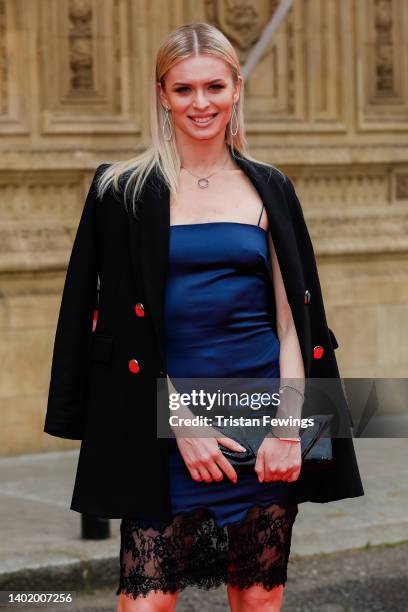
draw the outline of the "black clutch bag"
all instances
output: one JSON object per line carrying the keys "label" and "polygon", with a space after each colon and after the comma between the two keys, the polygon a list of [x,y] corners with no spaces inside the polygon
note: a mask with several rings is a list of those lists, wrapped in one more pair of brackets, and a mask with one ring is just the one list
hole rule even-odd
{"label": "black clutch bag", "polygon": [[[305,428],[300,428],[302,465],[302,469],[319,469],[332,467],[333,463],[331,436],[321,436],[329,426],[333,416],[331,415],[318,414],[308,417],[314,419],[314,424]],[[241,427],[235,426],[216,426],[217,430],[236,441],[246,449],[245,451],[234,451],[220,445],[220,449],[223,454],[230,462],[237,471],[253,471],[255,464],[258,450],[264,439],[270,431],[270,427],[267,428],[259,426],[245,426]]]}

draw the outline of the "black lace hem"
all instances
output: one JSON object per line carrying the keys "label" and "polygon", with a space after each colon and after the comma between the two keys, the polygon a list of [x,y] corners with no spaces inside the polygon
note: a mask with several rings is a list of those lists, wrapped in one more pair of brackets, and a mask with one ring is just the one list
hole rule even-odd
{"label": "black lace hem", "polygon": [[207,590],[227,583],[241,590],[257,584],[268,590],[286,583],[293,525],[298,511],[298,504],[293,502],[286,505],[275,503],[265,507],[258,505],[252,506],[241,521],[218,526],[213,511],[203,507],[178,515],[167,525],[147,526],[144,519],[121,519],[120,578],[116,595],[123,593],[132,598],[145,597],[151,592],[175,593],[189,586],[195,586]]}

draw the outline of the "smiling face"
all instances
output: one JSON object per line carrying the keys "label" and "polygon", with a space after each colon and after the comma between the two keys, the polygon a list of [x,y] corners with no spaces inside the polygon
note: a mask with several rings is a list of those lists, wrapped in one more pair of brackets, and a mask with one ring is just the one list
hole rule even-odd
{"label": "smiling face", "polygon": [[181,60],[169,70],[165,76],[164,90],[158,83],[159,93],[163,106],[170,109],[175,130],[190,138],[197,140],[208,140],[225,133],[226,127],[231,117],[233,101],[238,102],[242,78],[234,85],[231,67],[224,60],[210,55],[202,54],[202,55]]}

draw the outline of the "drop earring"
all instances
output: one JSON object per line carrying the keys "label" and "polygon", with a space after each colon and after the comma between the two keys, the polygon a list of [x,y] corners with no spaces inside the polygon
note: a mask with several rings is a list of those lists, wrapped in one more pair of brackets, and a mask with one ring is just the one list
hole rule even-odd
{"label": "drop earring", "polygon": [[[239,128],[239,124],[236,109],[236,104],[234,101],[232,108],[232,110],[230,122],[230,132],[231,136],[235,136],[238,132]],[[234,131],[233,132],[232,125],[234,119],[235,117],[236,126],[236,130]]]}
{"label": "drop earring", "polygon": [[[162,129],[163,134],[163,138],[167,141],[171,140],[173,135],[173,131],[169,115],[170,115],[170,113],[169,109],[165,107],[165,116]],[[168,127],[169,132],[167,138],[166,134],[166,127]]]}

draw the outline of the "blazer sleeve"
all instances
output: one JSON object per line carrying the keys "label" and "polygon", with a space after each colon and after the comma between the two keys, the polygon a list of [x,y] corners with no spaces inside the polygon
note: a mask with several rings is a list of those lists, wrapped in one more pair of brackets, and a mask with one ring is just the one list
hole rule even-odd
{"label": "blazer sleeve", "polygon": [[85,401],[89,364],[89,357],[92,334],[92,320],[97,291],[97,278],[98,270],[95,231],[96,179],[103,164],[97,168],[87,195],[74,241],[68,265],[61,301],[54,342],[48,398],[43,432],[57,437],[78,440],[82,440]]}
{"label": "blazer sleeve", "polygon": [[[353,429],[353,421],[345,391],[340,375],[334,351],[338,346],[334,333],[328,327],[321,287],[314,250],[301,205],[291,180],[285,174],[284,186],[295,232],[299,251],[303,265],[304,277],[306,285],[305,289],[309,289],[311,295],[309,304],[304,307],[308,309],[313,344],[325,346],[324,359],[312,359],[309,377],[314,378],[327,378],[338,379],[338,384],[331,387],[335,406],[340,409],[340,431],[345,432],[350,425]],[[348,416],[347,423],[343,418],[344,414]]]}
{"label": "blazer sleeve", "polygon": [[[288,200],[293,225],[295,230],[296,238],[301,259],[304,264],[304,276],[306,285],[305,289],[309,289],[311,296],[309,310],[311,313],[311,324],[312,338],[323,340],[317,344],[327,345],[328,341],[333,350],[339,346],[333,332],[328,328],[322,292],[313,244],[306,223],[301,205],[293,184],[291,180],[285,175],[284,185]],[[337,371],[337,362],[334,367]],[[315,373],[316,377],[322,375]]]}

